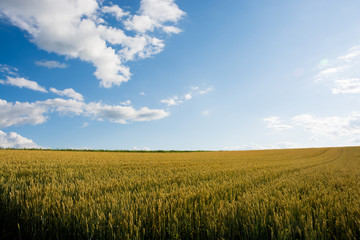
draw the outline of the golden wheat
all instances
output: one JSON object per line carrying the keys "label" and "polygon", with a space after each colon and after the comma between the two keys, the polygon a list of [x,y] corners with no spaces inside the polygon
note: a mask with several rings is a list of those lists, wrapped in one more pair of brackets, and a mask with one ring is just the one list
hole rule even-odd
{"label": "golden wheat", "polygon": [[173,239],[314,239],[360,239],[360,148],[353,148],[335,148],[226,152],[175,152],[171,153],[101,152],[21,150],[0,150],[0,237],[6,239]]}

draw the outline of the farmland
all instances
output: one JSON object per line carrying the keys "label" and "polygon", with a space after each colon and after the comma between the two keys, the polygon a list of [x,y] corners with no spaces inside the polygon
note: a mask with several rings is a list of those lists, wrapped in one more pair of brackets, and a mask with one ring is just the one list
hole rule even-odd
{"label": "farmland", "polygon": [[0,150],[0,239],[183,239],[317,239],[360,239],[360,147],[332,148],[223,152],[111,152],[20,150]]}

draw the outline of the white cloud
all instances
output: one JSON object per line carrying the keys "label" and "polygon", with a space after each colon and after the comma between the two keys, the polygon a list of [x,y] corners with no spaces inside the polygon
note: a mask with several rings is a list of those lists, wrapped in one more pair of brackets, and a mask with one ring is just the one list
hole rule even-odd
{"label": "white cloud", "polygon": [[119,105],[125,105],[126,106],[131,105],[131,100],[127,100],[119,103],[121,104]]}
{"label": "white cloud", "polygon": [[334,87],[331,91],[335,94],[344,93],[356,94],[354,93],[360,93],[360,78],[352,78],[348,79],[336,80],[334,82]]}
{"label": "white cloud", "polygon": [[50,88],[50,91],[61,96],[66,96],[76,100],[83,101],[83,96],[79,93],[74,90],[75,89],[70,88],[62,90],[58,90],[54,88]]}
{"label": "white cloud", "polygon": [[180,97],[176,96],[171,97],[166,99],[160,100],[161,103],[164,103],[168,105],[166,106],[173,106],[178,105],[184,102],[193,98],[193,96],[206,94],[207,93],[213,90],[213,87],[209,87],[205,89],[203,89],[197,86],[192,86],[190,92],[189,92]]}
{"label": "white cloud", "polygon": [[174,0],[141,0],[139,15],[135,15],[126,21],[125,24],[128,30],[134,30],[138,32],[143,33],[149,31],[153,31],[157,28],[161,29],[167,33],[178,33],[181,31],[177,27],[166,25],[168,23],[176,23],[186,14],[181,10],[179,9]]}
{"label": "white cloud", "polygon": [[94,150],[94,148],[88,147],[77,147],[73,148],[69,148],[67,149],[76,150],[86,150],[84,151],[89,150]]}
{"label": "white cloud", "polygon": [[[338,137],[349,136],[355,137],[360,135],[360,113],[356,112],[353,112],[347,116],[339,117],[340,116],[322,117],[316,117],[309,114],[304,114],[295,116],[288,120],[287,121],[283,120],[280,121],[278,117],[265,118],[267,123],[275,129],[279,131],[291,128],[299,128],[303,130],[312,134],[311,139],[316,139],[320,136],[324,136],[329,138],[334,139]],[[286,127],[287,128],[277,127],[279,123],[281,127],[283,122]]]}
{"label": "white cloud", "polygon": [[15,86],[22,88],[27,88],[36,91],[45,92],[46,94],[47,90],[43,87],[38,85],[38,83],[34,81],[31,81],[21,77],[13,77],[7,76],[7,78],[4,82],[4,80],[0,80],[0,84],[5,84]]}
{"label": "white cloud", "polygon": [[0,100],[0,127],[7,127],[17,125],[21,125],[30,124],[35,125],[43,123],[47,120],[47,114],[51,112],[56,112],[62,115],[79,115],[102,121],[106,120],[106,121],[124,124],[131,122],[151,121],[163,118],[169,115],[169,113],[162,109],[150,109],[146,107],[135,109],[129,106],[113,105],[109,105],[98,102],[85,103],[74,99],[66,99],[56,98],[31,103],[27,102],[18,102],[12,103],[5,100]]}
{"label": "white cloud", "polygon": [[126,61],[130,61],[138,59],[142,59],[150,57],[162,51],[165,45],[162,40],[159,39],[154,37],[137,35],[136,37],[129,37],[125,39],[124,38],[124,43],[126,46],[118,52],[121,57]]}
{"label": "white cloud", "polygon": [[324,78],[329,78],[335,76],[333,75],[343,72],[346,68],[347,70],[348,66],[340,66],[338,67],[330,67],[320,71],[316,77],[317,82],[318,81],[326,79]]}
{"label": "white cloud", "polygon": [[81,128],[85,128],[88,127],[89,123],[88,122],[84,122],[81,127]]}
{"label": "white cloud", "polygon": [[[0,4],[0,17],[6,18],[10,22],[28,33],[31,41],[40,48],[49,52],[53,52],[71,58],[76,58],[93,64],[97,68],[94,74],[100,81],[100,85],[107,88],[120,84],[129,80],[131,76],[130,69],[125,65],[126,61],[150,57],[162,51],[164,47],[163,40],[155,37],[156,32],[152,32],[151,36],[145,31],[159,29],[171,33],[178,33],[179,31],[174,25],[185,15],[172,0],[141,0],[139,15],[132,16],[121,9],[118,5],[102,6],[95,0],[65,0],[59,1],[37,0],[2,0]],[[134,31],[126,34],[123,29],[112,27],[101,17],[105,15],[115,16],[119,22],[116,26],[126,26],[127,30]]]}
{"label": "white cloud", "polygon": [[46,60],[43,60],[39,61],[35,61],[35,63],[36,65],[46,67],[50,69],[55,68],[59,68],[63,69],[68,67],[69,66],[64,63],[61,63],[57,61],[50,61]]}
{"label": "white cloud", "polygon": [[135,151],[151,151],[151,148],[147,147],[138,147],[134,146],[133,149]]}
{"label": "white cloud", "polygon": [[318,72],[314,78],[316,82],[324,82],[329,85],[332,89],[332,93],[337,94],[341,93],[346,94],[351,94],[360,93],[360,77],[359,79],[360,71],[360,46],[356,46],[349,49],[347,53],[331,60],[327,59],[323,59],[320,63],[318,67]]}
{"label": "white cloud", "polygon": [[188,93],[184,95],[184,99],[186,100],[190,100],[192,97],[193,96],[189,93]]}
{"label": "white cloud", "polygon": [[266,147],[262,145],[254,144],[248,144],[244,145],[239,145],[229,146],[223,147],[223,150],[230,151],[247,150],[257,150],[266,149]]}
{"label": "white cloud", "polygon": [[106,6],[102,7],[101,11],[104,13],[109,13],[116,17],[117,20],[119,21],[124,17],[129,15],[129,13],[124,11],[120,7],[116,5],[111,5],[113,6]]}
{"label": "white cloud", "polygon": [[300,148],[301,146],[295,143],[291,142],[280,142],[280,143],[269,145],[250,144],[235,146],[223,147],[223,150],[231,151],[242,150],[255,150],[274,149],[287,149]]}
{"label": "white cloud", "polygon": [[213,90],[213,87],[209,87],[209,88],[202,90],[198,90],[197,94],[202,95],[207,93]]}
{"label": "white cloud", "polygon": [[8,65],[4,64],[0,64],[0,73],[2,73],[6,75],[17,76],[17,73],[18,69]]}
{"label": "white cloud", "polygon": [[360,46],[353,46],[355,47],[351,47],[348,51],[348,53],[344,55],[337,58],[339,60],[346,60],[348,61],[359,56],[360,56]]}
{"label": "white cloud", "polygon": [[292,126],[300,127],[306,131],[308,131],[316,135],[321,135],[331,137],[355,135],[360,133],[360,114],[354,112],[350,116],[344,117],[340,117],[336,116],[319,118],[320,117],[314,117],[308,114],[299,115],[292,118]]}
{"label": "white cloud", "polygon": [[181,104],[183,101],[178,99],[180,98],[178,96],[174,96],[172,97],[171,97],[167,99],[160,100],[161,103],[163,103],[167,104],[168,108],[170,106],[173,106]]}
{"label": "white cloud", "polygon": [[106,105],[99,102],[97,103],[89,103],[84,106],[84,114],[95,118],[101,120],[106,120],[111,122],[120,123],[124,124],[130,122],[148,121],[160,119],[169,116],[167,112],[161,109],[150,109],[146,107],[140,108],[142,109],[137,110],[132,107],[128,106],[110,105]]}
{"label": "white cloud", "polygon": [[280,131],[292,128],[292,126],[283,123],[283,121],[280,117],[276,116],[271,116],[273,117],[264,118],[263,120],[266,124],[267,122],[267,128],[273,128]]}
{"label": "white cloud", "polygon": [[5,100],[0,100],[0,127],[7,127],[15,125],[21,125],[28,124],[35,125],[40,124],[45,122],[47,118],[44,114],[48,112],[48,107],[40,104],[39,102],[30,103],[26,102],[18,102],[12,103]]}
{"label": "white cloud", "polygon": [[6,133],[0,130],[0,148],[42,148],[39,146],[30,139],[24,137],[14,132],[12,132]]}
{"label": "white cloud", "polygon": [[178,28],[173,26],[164,26],[163,25],[162,30],[168,34],[177,34],[181,32],[181,29]]}

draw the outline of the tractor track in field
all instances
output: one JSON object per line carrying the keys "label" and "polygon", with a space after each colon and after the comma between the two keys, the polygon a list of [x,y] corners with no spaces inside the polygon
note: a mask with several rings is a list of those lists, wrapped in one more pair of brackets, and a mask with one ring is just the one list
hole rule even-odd
{"label": "tractor track in field", "polygon": [[[280,171],[273,174],[265,175],[260,176],[252,181],[252,183],[245,186],[241,186],[241,190],[238,194],[244,194],[250,190],[253,190],[257,192],[265,188],[272,183],[280,180],[283,178],[296,173],[311,169],[328,165],[337,161],[343,154],[343,149],[338,149],[336,156],[327,161],[314,164],[307,165],[303,167],[290,167],[286,169]],[[229,189],[235,188],[232,184],[226,185],[228,186],[224,186],[219,190],[213,192],[225,192]],[[313,154],[307,159],[316,158],[326,153],[331,149],[327,149],[318,154]],[[307,157],[305,154],[302,158]],[[301,156],[297,156],[300,158],[301,160]]]}

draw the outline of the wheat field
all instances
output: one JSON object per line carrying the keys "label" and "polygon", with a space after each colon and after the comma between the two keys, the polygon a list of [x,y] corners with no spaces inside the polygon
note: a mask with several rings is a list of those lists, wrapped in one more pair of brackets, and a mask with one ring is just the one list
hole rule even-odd
{"label": "wheat field", "polygon": [[360,239],[360,148],[356,147],[332,148],[220,152],[112,152],[78,151],[13,150],[0,150],[0,239],[7,239]]}

